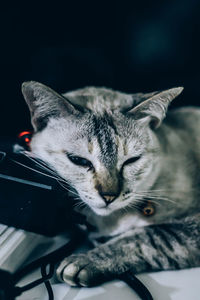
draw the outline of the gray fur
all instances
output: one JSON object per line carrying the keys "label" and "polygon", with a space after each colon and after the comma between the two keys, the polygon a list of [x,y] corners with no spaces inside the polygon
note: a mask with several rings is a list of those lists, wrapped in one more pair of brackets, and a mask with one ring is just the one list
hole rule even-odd
{"label": "gray fur", "polygon": [[[86,215],[88,222],[97,229],[89,234],[93,241],[109,240],[103,244],[84,254],[71,256],[62,262],[57,272],[59,277],[63,274],[62,279],[71,284],[92,285],[104,280],[108,277],[131,268],[136,273],[155,270],[177,269],[200,265],[200,214],[199,187],[200,147],[199,136],[200,120],[200,108],[182,108],[167,113],[168,107],[172,100],[181,93],[182,88],[175,88],[161,92],[156,92],[145,94],[127,94],[114,91],[110,89],[90,87],[59,95],[44,85],[34,82],[28,82],[23,85],[23,94],[29,106],[35,131],[31,144],[32,154],[43,160],[75,189],[82,202],[77,210]],[[93,169],[75,165],[67,156],[68,152],[72,155],[82,157],[93,164]],[[155,208],[155,214],[149,217],[145,216],[142,212],[142,207],[149,200]],[[110,202],[105,204],[105,198],[101,195],[115,195]],[[133,157],[137,158],[134,162],[128,163]]]}

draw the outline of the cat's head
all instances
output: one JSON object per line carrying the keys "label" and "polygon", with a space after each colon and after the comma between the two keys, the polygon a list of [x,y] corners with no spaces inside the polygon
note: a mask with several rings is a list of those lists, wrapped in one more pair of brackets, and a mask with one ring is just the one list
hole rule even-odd
{"label": "cat's head", "polygon": [[108,215],[114,211],[136,205],[146,192],[153,184],[157,176],[157,166],[159,158],[159,142],[154,132],[160,125],[165,116],[168,106],[173,99],[182,92],[182,88],[175,88],[161,92],[157,92],[145,94],[127,94],[113,91],[109,89],[90,87],[60,95],[42,84],[33,81],[23,83],[22,92],[30,110],[32,123],[35,131],[31,144],[31,151],[37,156],[45,161],[76,190],[82,201],[86,204],[98,215]]}

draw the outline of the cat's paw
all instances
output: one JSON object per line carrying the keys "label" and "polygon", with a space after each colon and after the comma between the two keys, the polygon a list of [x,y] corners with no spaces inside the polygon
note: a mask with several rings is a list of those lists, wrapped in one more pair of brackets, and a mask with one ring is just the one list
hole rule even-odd
{"label": "cat's paw", "polygon": [[93,260],[86,254],[80,254],[76,255],[72,255],[62,261],[57,270],[57,276],[60,281],[63,281],[67,283],[72,286],[93,286],[98,284],[106,280],[108,276],[108,274],[105,262],[98,262],[95,260],[97,259]]}

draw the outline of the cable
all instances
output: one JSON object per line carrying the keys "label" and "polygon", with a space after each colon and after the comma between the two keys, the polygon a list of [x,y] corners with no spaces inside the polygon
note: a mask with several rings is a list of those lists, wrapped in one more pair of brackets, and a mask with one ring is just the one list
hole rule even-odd
{"label": "cable", "polygon": [[18,287],[15,287],[15,296],[19,296],[20,295],[24,292],[33,288],[45,282],[46,280],[47,282],[49,278],[42,278],[44,277],[41,278],[36,280],[24,286],[20,287],[16,286]]}
{"label": "cable", "polygon": [[[55,264],[61,260],[65,257],[71,254],[80,243],[82,243],[85,236],[84,232],[79,229],[76,228],[73,235],[72,239],[66,244],[58,249],[36,260],[25,266],[25,267],[13,274],[13,278],[12,276],[14,286],[18,282],[25,276],[29,273],[38,268],[41,267],[41,272],[42,278],[36,280],[26,285],[21,287],[17,286],[14,287],[14,289],[13,293],[15,297],[21,295],[23,292],[33,288],[43,283],[45,284],[49,296],[49,300],[53,300],[54,298],[53,292],[49,279],[51,279],[54,274],[54,272]],[[47,272],[47,268],[48,264],[50,266],[48,274]]]}
{"label": "cable", "polygon": [[[40,284],[44,283],[47,289],[49,300],[53,300],[54,298],[53,291],[49,279],[51,279],[54,274],[54,270],[55,264],[67,256],[71,254],[78,245],[83,242],[85,235],[82,231],[78,230],[71,240],[66,244],[58,249],[32,262],[26,266],[22,269],[16,272],[13,276],[13,281],[14,285],[30,272],[40,267],[41,267],[41,272],[42,278],[36,280],[24,286],[20,287],[14,287],[14,296],[18,296],[25,291],[33,288]],[[152,295],[142,282],[129,270],[117,276],[116,280],[117,279],[121,280],[127,283],[138,295],[142,300],[153,300]],[[49,272],[47,272],[47,268],[49,265]]]}
{"label": "cable", "polygon": [[36,269],[41,267],[41,265],[47,265],[51,263],[57,264],[55,263],[57,263],[64,258],[72,253],[78,246],[78,245],[82,243],[85,237],[85,233],[79,229],[76,229],[71,239],[68,243],[52,252],[30,263],[24,267],[13,274],[13,278],[15,283],[19,282],[20,280],[30,272]]}
{"label": "cable", "polygon": [[153,300],[153,298],[151,294],[145,285],[134,275],[133,275],[131,271],[130,270],[128,271],[123,273],[118,276],[118,280],[119,279],[127,283],[138,295],[142,300]]}
{"label": "cable", "polygon": [[[48,280],[44,282],[45,285],[48,293],[49,299],[50,300],[54,300],[54,296],[53,292],[52,287],[49,280]],[[48,275],[47,272],[47,267],[48,265],[44,266],[42,266],[41,269],[41,274],[43,278]],[[54,273],[54,265],[52,264],[50,264],[49,276],[51,273],[52,277]]]}

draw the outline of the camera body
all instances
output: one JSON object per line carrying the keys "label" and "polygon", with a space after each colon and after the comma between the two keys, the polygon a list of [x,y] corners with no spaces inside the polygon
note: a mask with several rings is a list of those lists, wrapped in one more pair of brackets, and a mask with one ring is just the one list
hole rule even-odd
{"label": "camera body", "polygon": [[[58,178],[52,176],[51,171],[47,165],[43,162],[28,158],[22,151],[17,153],[14,152],[14,146],[25,147],[29,141],[27,137],[23,137],[23,144],[20,139],[0,139],[0,223],[33,232],[49,236],[53,236],[69,229],[76,223],[83,223],[83,217],[75,212],[73,207],[75,200],[70,196],[67,185],[60,185]],[[25,139],[26,139],[25,144],[23,145]]]}

